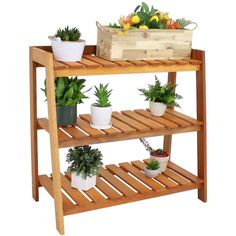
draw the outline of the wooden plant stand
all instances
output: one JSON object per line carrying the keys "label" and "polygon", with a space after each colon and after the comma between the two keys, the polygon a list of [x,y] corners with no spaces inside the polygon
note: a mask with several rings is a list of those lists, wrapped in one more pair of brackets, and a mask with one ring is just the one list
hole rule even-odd
{"label": "wooden plant stand", "polygon": [[[54,199],[56,220],[56,225],[60,234],[64,234],[64,215],[72,214],[117,205],[150,198],[198,188],[198,198],[204,202],[207,202],[206,152],[206,105],[205,82],[205,52],[198,50],[192,50],[191,60],[162,60],[118,61],[114,62],[95,57],[96,46],[86,46],[82,62],[59,62],[53,60],[53,55],[49,46],[40,47],[30,47],[30,97],[31,119],[31,145],[32,167],[32,191],[34,200],[39,201],[39,187],[44,187]],[[57,127],[54,82],[54,77],[67,76],[79,76],[157,72],[168,72],[168,81],[176,84],[176,75],[177,71],[196,71],[197,120],[169,108],[163,117],[153,117],[148,110],[139,109],[134,111],[130,110],[112,113],[112,128],[105,130],[92,129],[89,124],[90,114],[81,114],[77,119],[77,125],[73,127]],[[170,153],[172,134],[197,131],[198,167],[198,172],[197,176],[170,162],[166,171],[154,180],[146,177],[143,172],[146,160],[142,161],[135,160],[130,163],[126,162],[118,165],[108,165],[101,168],[96,187],[84,192],[71,188],[70,183],[70,175],[60,173],[59,148],[132,139],[164,135],[164,149]],[[50,134],[52,170],[52,176],[38,174],[38,132],[42,128]],[[48,119],[37,117],[37,105],[36,82],[37,76],[36,69],[43,66],[46,70],[46,75],[48,114]]]}

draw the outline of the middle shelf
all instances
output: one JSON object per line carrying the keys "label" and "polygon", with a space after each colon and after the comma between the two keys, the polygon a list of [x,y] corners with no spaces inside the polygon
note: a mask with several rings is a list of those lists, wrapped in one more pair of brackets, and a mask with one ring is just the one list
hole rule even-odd
{"label": "middle shelf", "polygon": [[[109,142],[133,139],[145,137],[148,137],[164,135],[168,135],[180,133],[196,131],[200,131],[202,122],[176,111],[169,109],[166,112],[162,117],[153,116],[148,110],[141,109],[137,109],[132,111],[130,110],[112,113],[112,128],[104,130],[99,130],[91,128],[90,125],[91,116],[88,114],[82,114],[78,116],[76,126],[68,127],[58,127],[58,134],[59,146],[60,148],[67,147],[108,142]],[[38,129],[43,129],[49,132],[49,121],[45,118],[38,118]]]}

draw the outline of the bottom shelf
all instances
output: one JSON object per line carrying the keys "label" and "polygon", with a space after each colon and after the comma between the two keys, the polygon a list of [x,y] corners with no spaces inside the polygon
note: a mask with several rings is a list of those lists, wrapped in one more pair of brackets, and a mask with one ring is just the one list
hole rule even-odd
{"label": "bottom shelf", "polygon": [[[145,164],[146,160],[143,161],[136,161],[120,163],[119,166],[112,164],[101,168],[100,171],[99,177],[97,177],[97,183],[95,187],[87,191],[83,191],[72,188],[70,184],[70,175],[65,172],[65,175],[61,174],[61,178],[64,215],[73,214],[97,209],[127,203],[146,199],[170,194],[195,189],[200,188],[203,181],[194,175],[173,163],[170,162],[166,171],[157,177],[152,179],[146,177],[143,171]],[[52,178],[46,175],[39,175],[39,183],[48,191],[51,196],[53,196],[53,183]]]}

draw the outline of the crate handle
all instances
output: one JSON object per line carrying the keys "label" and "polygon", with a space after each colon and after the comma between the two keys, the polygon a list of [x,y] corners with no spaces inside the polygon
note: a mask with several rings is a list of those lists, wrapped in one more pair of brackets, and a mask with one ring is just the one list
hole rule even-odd
{"label": "crate handle", "polygon": [[196,22],[192,22],[190,25],[192,24],[196,26],[193,27],[193,29],[191,29],[192,31],[196,29],[198,26]]}
{"label": "crate handle", "polygon": [[96,20],[96,25],[100,30],[108,32],[110,31],[103,26],[97,21]]}

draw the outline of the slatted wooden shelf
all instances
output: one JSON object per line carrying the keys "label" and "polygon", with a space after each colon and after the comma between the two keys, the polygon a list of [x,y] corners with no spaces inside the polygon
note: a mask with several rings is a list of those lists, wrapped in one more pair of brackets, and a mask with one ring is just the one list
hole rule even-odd
{"label": "slatted wooden shelf", "polygon": [[[60,147],[67,147],[71,146],[91,144],[124,140],[162,135],[167,135],[186,132],[199,131],[201,128],[202,122],[194,119],[179,112],[168,109],[165,115],[161,117],[153,116],[148,110],[140,109],[132,111],[130,110],[112,113],[112,125],[111,129],[101,130],[94,129],[90,127],[91,116],[88,114],[81,114],[77,119],[77,125],[72,127],[58,127],[58,138]],[[48,125],[48,119],[44,118],[38,118],[38,125],[39,129],[49,130]]]}
{"label": "slatted wooden shelf", "polygon": [[[170,162],[166,171],[155,178],[155,179],[146,177],[143,171],[146,160],[144,162],[140,161],[134,161],[130,163],[126,162],[118,165],[108,165],[100,169],[99,177],[97,177],[97,183],[95,187],[87,191],[78,190],[71,187],[70,178],[69,173],[61,174],[61,178],[63,197],[63,205],[64,215],[66,215],[88,211],[97,209],[141,200],[189,190],[199,188],[203,181],[184,169],[171,162]],[[46,175],[41,175],[39,178],[40,184],[48,191],[51,196],[53,196],[53,185],[52,178]]]}
{"label": "slatted wooden shelf", "polygon": [[[139,73],[162,72],[190,71],[198,71],[200,68],[201,61],[195,59],[173,60],[137,60],[115,61],[111,61],[95,56],[96,52],[96,46],[86,46],[82,60],[78,62],[63,62],[54,60],[54,73],[56,77],[64,76],[87,75],[117,74]],[[40,46],[34,48],[38,55],[42,54],[42,56],[44,52],[51,52],[51,47],[45,46]]]}

